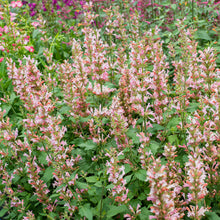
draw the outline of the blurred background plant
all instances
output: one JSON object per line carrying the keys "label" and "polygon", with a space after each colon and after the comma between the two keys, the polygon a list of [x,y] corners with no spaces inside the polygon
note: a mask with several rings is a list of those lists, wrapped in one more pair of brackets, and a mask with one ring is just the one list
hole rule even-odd
{"label": "blurred background plant", "polygon": [[[100,16],[95,19],[94,25],[100,28],[105,26],[107,17],[103,10],[110,7],[119,6],[121,14],[122,12],[127,18],[133,13],[138,12],[143,23],[147,23],[142,27],[150,29],[158,26],[161,30],[160,34],[165,43],[163,48],[166,48],[166,44],[177,39],[179,34],[175,24],[178,19],[186,19],[185,25],[198,29],[194,37],[199,42],[199,46],[204,47],[211,45],[220,53],[220,38],[219,40],[220,32],[220,1],[216,0],[211,0],[207,1],[203,0],[196,1],[192,0],[135,0],[131,1],[123,0],[94,0],[90,1],[86,0],[47,0],[49,1],[41,0],[26,0],[21,2],[27,6],[30,16],[36,19],[40,15],[46,21],[45,26],[50,28],[52,34],[57,34],[59,29],[64,33],[69,33],[73,38],[80,28],[77,26],[81,26],[83,21],[83,14],[85,11],[84,5],[88,2],[92,2],[94,6],[92,10]],[[217,60],[217,64],[220,65],[220,55]]]}

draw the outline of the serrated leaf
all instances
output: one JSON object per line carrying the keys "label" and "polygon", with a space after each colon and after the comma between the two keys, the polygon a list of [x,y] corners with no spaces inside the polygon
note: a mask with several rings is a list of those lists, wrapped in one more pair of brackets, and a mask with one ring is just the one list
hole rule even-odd
{"label": "serrated leaf", "polygon": [[81,189],[88,189],[88,184],[82,182],[76,181],[77,188],[78,187]]}
{"label": "serrated leaf", "polygon": [[174,144],[177,143],[177,145],[179,141],[177,135],[170,135],[169,137],[168,135],[168,140],[170,144]]}
{"label": "serrated leaf", "polygon": [[15,183],[20,179],[20,176],[16,174],[13,176],[12,182]]}
{"label": "serrated leaf", "polygon": [[165,127],[158,124],[153,124],[153,129],[158,130],[156,131],[163,130],[165,129]]}
{"label": "serrated leaf", "polygon": [[140,180],[142,181],[146,181],[147,177],[147,175],[146,170],[140,169],[142,170],[138,170],[135,174],[135,177]]}
{"label": "serrated leaf", "polygon": [[124,169],[125,174],[126,174],[131,171],[131,166],[128,164],[124,164],[125,170]]}
{"label": "serrated leaf", "polygon": [[64,51],[64,57],[67,58],[69,57],[69,54],[68,53]]}
{"label": "serrated leaf", "polygon": [[101,181],[99,181],[94,184],[94,185],[98,187],[103,187],[103,185]]}
{"label": "serrated leaf", "polygon": [[12,107],[10,106],[12,105],[4,104],[1,106],[2,110],[3,110],[7,111],[4,113],[4,117],[7,116]]}
{"label": "serrated leaf", "polygon": [[46,168],[46,169],[42,178],[42,180],[46,183],[50,181],[53,177],[53,173],[55,169],[53,167],[50,167]]}
{"label": "serrated leaf", "polygon": [[144,192],[140,193],[140,195],[138,197],[139,200],[146,200],[147,196],[145,192]]}
{"label": "serrated leaf", "polygon": [[105,86],[106,86],[111,89],[116,88],[116,87],[113,83],[107,82],[106,81]]}
{"label": "serrated leaf", "polygon": [[205,213],[209,220],[220,220],[220,217],[214,212],[207,212]]}
{"label": "serrated leaf", "polygon": [[154,155],[156,154],[158,149],[159,149],[160,145],[159,143],[155,141],[151,141],[150,143],[150,147],[151,151]]}
{"label": "serrated leaf", "polygon": [[129,183],[131,179],[131,177],[134,175],[132,174],[130,175],[129,175],[123,178],[126,180],[126,183]]}
{"label": "serrated leaf", "polygon": [[96,143],[95,143],[91,140],[87,141],[83,143],[81,143],[77,146],[79,146],[85,149],[86,150],[92,150],[96,149],[97,145]]}
{"label": "serrated leaf", "polygon": [[96,176],[89,176],[91,177],[86,177],[86,181],[90,183],[97,182],[98,177]]}
{"label": "serrated leaf", "polygon": [[[34,195],[28,200],[31,201],[37,202],[38,200],[36,199],[38,198],[37,195]],[[38,203],[39,203],[40,202],[38,202]]]}
{"label": "serrated leaf", "polygon": [[0,212],[0,217],[2,217],[6,214],[8,210],[6,209],[2,209]]}
{"label": "serrated leaf", "polygon": [[42,151],[43,152],[40,152],[38,159],[41,164],[46,165],[48,164],[47,159],[46,161],[47,153]]}
{"label": "serrated leaf", "polygon": [[11,92],[10,99],[10,103],[13,104],[14,100],[18,97],[20,96],[15,96],[17,95],[13,92],[12,94]]}
{"label": "serrated leaf", "polygon": [[35,29],[32,34],[32,37],[34,38],[38,37],[36,36],[41,33],[38,29]]}
{"label": "serrated leaf", "polygon": [[141,207],[141,212],[139,216],[140,218],[140,220],[144,220],[149,219],[149,215],[152,213],[145,207],[143,207],[142,209]]}
{"label": "serrated leaf", "polygon": [[51,217],[54,219],[57,217],[57,214],[53,212],[50,212],[49,215]]}
{"label": "serrated leaf", "polygon": [[87,122],[91,119],[90,115],[89,117],[80,117],[79,121],[82,122],[82,123]]}
{"label": "serrated leaf", "polygon": [[171,119],[168,123],[166,127],[169,129],[175,127],[176,129],[176,126],[180,123],[181,119],[177,117],[175,117]]}
{"label": "serrated leaf", "polygon": [[120,205],[122,206],[112,206],[108,207],[111,209],[107,212],[107,217],[109,218],[114,216],[120,213],[122,213],[126,211],[127,211],[127,209],[125,205]]}
{"label": "serrated leaf", "polygon": [[200,104],[198,103],[190,103],[188,109],[187,107],[187,112],[194,112],[198,109]]}
{"label": "serrated leaf", "polygon": [[138,144],[140,143],[140,141],[138,137],[137,136],[137,129],[131,128],[130,127],[126,133],[127,136],[133,140],[133,143]]}
{"label": "serrated leaf", "polygon": [[49,197],[50,199],[59,197],[60,194],[53,194]]}
{"label": "serrated leaf", "polygon": [[79,213],[82,217],[86,217],[88,220],[92,220],[93,218],[93,213],[92,212],[89,204],[85,204],[84,206],[79,208]]}
{"label": "serrated leaf", "polygon": [[[40,46],[39,50],[38,51],[38,56],[41,55],[43,55],[44,49],[44,47]],[[43,65],[45,66],[47,64],[41,59],[40,59]]]}
{"label": "serrated leaf", "polygon": [[62,114],[68,114],[71,109],[69,106],[62,106],[60,110],[58,111]]}
{"label": "serrated leaf", "polygon": [[201,39],[210,41],[211,39],[207,32],[204,30],[198,30],[196,33],[195,39],[196,38],[197,39]]}
{"label": "serrated leaf", "polygon": [[175,4],[171,4],[171,8],[175,11],[177,9],[177,5]]}
{"label": "serrated leaf", "polygon": [[111,184],[107,186],[106,189],[112,189],[114,186],[114,184]]}

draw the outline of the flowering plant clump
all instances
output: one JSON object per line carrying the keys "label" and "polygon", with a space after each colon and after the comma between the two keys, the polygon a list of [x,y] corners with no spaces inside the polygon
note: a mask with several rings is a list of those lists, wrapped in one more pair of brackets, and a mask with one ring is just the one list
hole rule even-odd
{"label": "flowering plant clump", "polygon": [[[172,34],[168,42],[162,27],[148,25],[136,10],[129,10],[134,2],[122,1],[115,1],[111,8],[106,8],[111,1],[107,1],[102,8],[96,8],[99,1],[90,2],[82,1],[51,1],[52,6],[58,9],[62,2],[67,5],[82,4],[81,23],[72,28],[67,21],[65,27],[56,26],[57,31],[48,30],[48,25],[35,2],[29,3],[31,11],[39,10],[35,20],[29,15],[24,1],[1,1],[0,42],[0,209],[0,219],[30,219],[34,220],[53,219],[125,219],[129,220],[134,219],[144,220],[149,219],[218,219],[220,211],[220,190],[219,186],[220,176],[220,70],[218,66],[218,53],[213,47],[216,41],[215,37],[209,39],[209,44],[199,39],[194,24],[189,23],[189,17],[176,21],[175,27],[178,37]],[[48,16],[49,1],[41,1]],[[55,21],[59,24],[60,18],[54,16]],[[182,1],[172,1],[182,6]],[[19,16],[23,13],[22,19],[19,23]],[[138,7],[144,2],[138,1]]]}

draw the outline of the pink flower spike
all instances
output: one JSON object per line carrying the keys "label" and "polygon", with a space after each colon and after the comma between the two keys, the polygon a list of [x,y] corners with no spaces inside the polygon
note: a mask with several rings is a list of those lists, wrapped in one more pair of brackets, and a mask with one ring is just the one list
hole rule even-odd
{"label": "pink flower spike", "polygon": [[0,60],[0,64],[4,59],[4,57],[1,57]]}
{"label": "pink flower spike", "polygon": [[29,51],[30,52],[34,52],[34,50],[33,46],[25,46],[25,49]]}

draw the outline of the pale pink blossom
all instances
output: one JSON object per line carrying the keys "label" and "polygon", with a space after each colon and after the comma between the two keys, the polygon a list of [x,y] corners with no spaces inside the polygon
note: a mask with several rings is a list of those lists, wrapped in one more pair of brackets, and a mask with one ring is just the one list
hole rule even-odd
{"label": "pale pink blossom", "polygon": [[34,53],[34,47],[32,46],[24,46],[26,50],[27,50],[32,53],[33,51]]}

